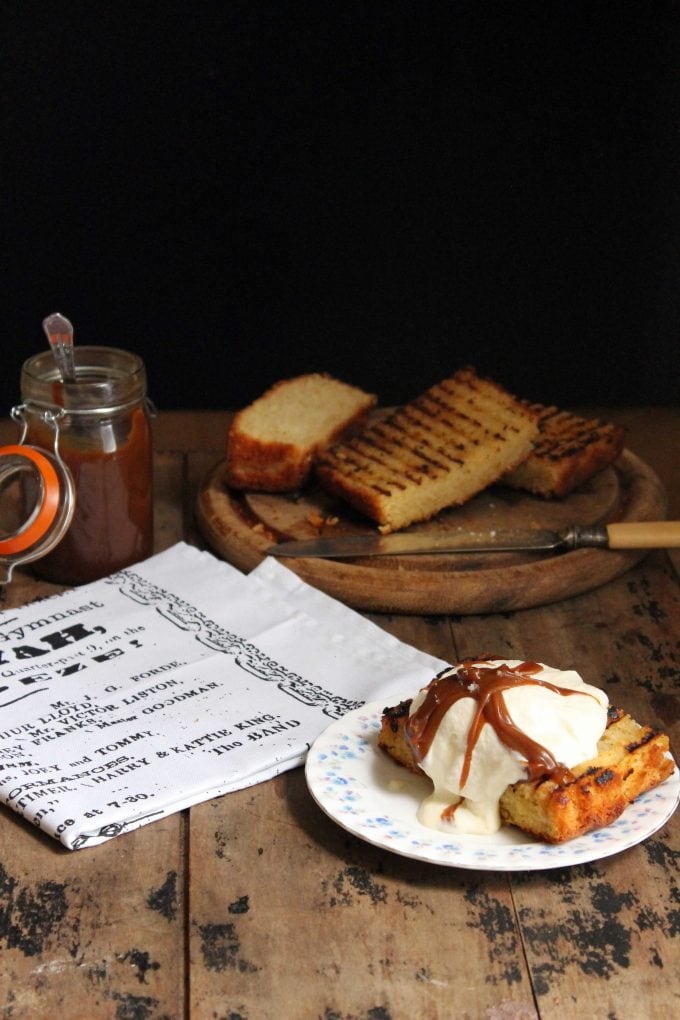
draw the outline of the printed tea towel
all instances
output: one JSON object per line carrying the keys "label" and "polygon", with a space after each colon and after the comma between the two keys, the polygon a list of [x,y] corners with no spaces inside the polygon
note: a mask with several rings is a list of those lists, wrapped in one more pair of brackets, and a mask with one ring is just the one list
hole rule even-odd
{"label": "printed tea towel", "polygon": [[167,551],[100,581],[0,614],[0,801],[71,849],[89,847],[207,799],[258,783],[303,763],[309,746],[330,722],[367,701],[406,695],[426,682],[445,664],[396,639],[342,604],[307,585],[277,561],[269,558],[248,575],[182,542]]}

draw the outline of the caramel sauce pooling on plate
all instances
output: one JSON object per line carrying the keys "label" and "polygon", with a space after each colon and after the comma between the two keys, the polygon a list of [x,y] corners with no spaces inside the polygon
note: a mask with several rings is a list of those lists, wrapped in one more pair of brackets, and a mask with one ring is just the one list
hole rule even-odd
{"label": "caramel sauce pooling on plate", "polygon": [[534,662],[523,662],[513,668],[503,662],[497,666],[482,665],[487,660],[466,660],[454,670],[447,670],[440,674],[427,686],[425,700],[409,718],[406,725],[406,734],[417,762],[421,762],[426,756],[443,718],[450,707],[462,698],[471,698],[477,703],[469,729],[459,788],[464,788],[469,772],[473,753],[484,724],[491,725],[499,739],[504,745],[520,754],[526,766],[528,780],[534,780],[548,776],[560,784],[572,778],[570,770],[556,761],[550,751],[531,738],[513,722],[504,699],[504,691],[519,686],[540,686],[564,697],[584,692],[559,687],[539,678],[543,666]]}

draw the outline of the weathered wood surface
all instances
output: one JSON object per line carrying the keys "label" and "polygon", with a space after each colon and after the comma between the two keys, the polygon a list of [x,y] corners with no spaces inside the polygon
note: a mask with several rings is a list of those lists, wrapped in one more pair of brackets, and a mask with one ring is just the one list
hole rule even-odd
{"label": "weathered wood surface", "polygon": [[[369,1020],[488,1018],[492,1020],[675,1017],[680,1007],[679,924],[680,814],[642,845],[603,861],[544,872],[503,874],[424,865],[371,847],[340,829],[314,805],[299,769],[270,782],[207,803],[88,850],[68,852],[3,809],[0,813],[0,1016],[10,1018],[185,1018]],[[504,614],[443,617],[380,615],[374,621],[401,638],[447,659],[488,652],[574,666],[641,718],[667,728],[676,751],[680,748],[680,595],[677,576],[666,553],[653,553],[629,573],[590,593],[551,606]],[[201,543],[193,521],[193,500],[202,477],[221,454],[225,415],[176,412],[157,421],[157,547],[165,548],[181,537]],[[632,412],[628,446],[650,463],[668,489],[672,514],[680,517],[679,412]],[[22,573],[4,595],[5,608],[54,591]]]}

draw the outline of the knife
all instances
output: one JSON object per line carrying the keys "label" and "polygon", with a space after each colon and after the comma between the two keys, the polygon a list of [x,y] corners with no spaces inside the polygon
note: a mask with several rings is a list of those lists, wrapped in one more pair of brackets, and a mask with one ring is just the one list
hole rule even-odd
{"label": "knife", "polygon": [[395,533],[387,535],[348,535],[299,541],[284,541],[268,548],[267,553],[275,556],[294,557],[349,558],[358,557],[436,553],[475,553],[524,551],[543,553],[560,553],[580,548],[593,547],[608,549],[680,548],[680,521],[661,521],[657,522],[627,522],[585,526],[573,525],[559,531],[551,531],[532,529],[492,530],[481,532],[468,531],[461,536],[453,533]]}

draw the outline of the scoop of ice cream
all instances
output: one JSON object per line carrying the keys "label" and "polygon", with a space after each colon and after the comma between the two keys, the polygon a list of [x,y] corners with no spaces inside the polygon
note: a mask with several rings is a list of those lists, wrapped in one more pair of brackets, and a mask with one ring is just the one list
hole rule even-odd
{"label": "scoop of ice cream", "polygon": [[406,730],[418,764],[433,782],[434,790],[421,804],[417,818],[427,827],[471,833],[493,833],[500,828],[499,800],[507,786],[517,781],[566,770],[597,755],[597,742],[606,728],[608,699],[601,690],[584,682],[578,672],[514,660],[488,660],[465,663],[446,671],[414,697]]}

